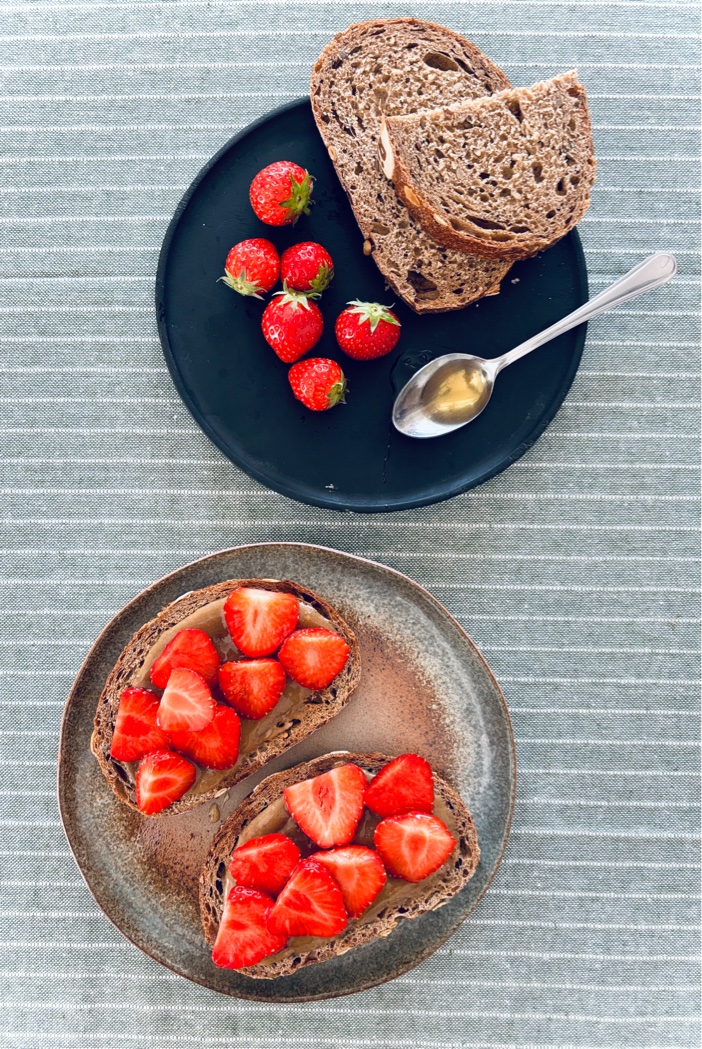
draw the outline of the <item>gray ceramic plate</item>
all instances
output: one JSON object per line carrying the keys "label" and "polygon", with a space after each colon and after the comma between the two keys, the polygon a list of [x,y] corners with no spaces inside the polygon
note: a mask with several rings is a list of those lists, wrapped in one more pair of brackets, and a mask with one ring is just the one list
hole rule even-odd
{"label": "gray ceramic plate", "polygon": [[[427,592],[405,576],[383,566],[333,550],[301,544],[261,544],[222,551],[183,567],[144,590],[111,621],[92,647],[69,695],[62,723],[59,753],[58,788],[61,818],[77,863],[96,902],[124,936],[155,960],[192,981],[228,995],[264,1001],[297,1002],[354,993],[396,977],[431,955],[472,911],[495,875],[509,835],[516,779],[514,742],[509,716],[501,691],[480,653],[449,613]],[[132,633],[181,594],[227,579],[245,577],[291,578],[306,584],[332,602],[358,634],[363,662],[362,679],[347,708],[330,723],[232,791],[220,812],[224,819],[265,775],[333,750],[421,753],[457,788],[473,813],[479,836],[482,860],[470,885],[439,910],[400,924],[389,937],[275,981],[256,980],[214,967],[201,930],[197,899],[199,870],[216,827],[207,804],[187,813],[155,819],[144,818],[117,801],[88,750],[95,708],[109,671]]]}

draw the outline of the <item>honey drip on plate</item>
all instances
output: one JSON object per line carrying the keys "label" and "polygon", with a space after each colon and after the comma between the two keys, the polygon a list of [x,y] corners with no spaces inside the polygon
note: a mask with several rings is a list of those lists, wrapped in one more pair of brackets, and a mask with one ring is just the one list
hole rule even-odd
{"label": "honey drip on plate", "polygon": [[421,394],[422,405],[428,417],[437,423],[454,424],[469,420],[480,412],[489,398],[491,384],[483,369],[469,361],[459,366],[452,360],[433,374],[427,382]]}

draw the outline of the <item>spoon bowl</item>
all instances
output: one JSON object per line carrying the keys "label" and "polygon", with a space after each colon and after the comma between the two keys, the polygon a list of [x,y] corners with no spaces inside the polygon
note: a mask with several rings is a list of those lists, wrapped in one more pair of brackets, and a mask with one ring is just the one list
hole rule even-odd
{"label": "spoon bowl", "polygon": [[393,423],[397,429],[409,436],[420,438],[436,436],[449,432],[477,417],[487,405],[492,394],[496,372],[492,366],[493,362],[473,355],[456,353],[442,356],[419,369],[397,397],[393,407]]}
{"label": "spoon bowl", "polygon": [[542,332],[497,358],[487,360],[473,355],[458,353],[446,354],[420,368],[398,394],[393,405],[392,420],[399,432],[414,438],[428,438],[448,433],[471,422],[484,410],[492,395],[495,379],[501,370],[545,343],[585,321],[656,288],[670,280],[675,274],[677,266],[675,257],[671,253],[657,252],[639,264],[609,287],[579,308]]}

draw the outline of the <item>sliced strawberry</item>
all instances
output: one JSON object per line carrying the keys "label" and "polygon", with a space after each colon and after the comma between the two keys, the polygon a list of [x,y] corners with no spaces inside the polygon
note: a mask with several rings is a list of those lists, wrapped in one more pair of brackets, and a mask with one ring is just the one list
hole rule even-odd
{"label": "sliced strawberry", "polygon": [[279,658],[289,676],[302,686],[316,691],[326,688],[345,666],[349,653],[349,646],[341,636],[325,628],[304,628],[291,634],[280,649]]}
{"label": "sliced strawberry", "polygon": [[256,658],[274,653],[296,626],[299,618],[299,607],[297,599],[292,594],[253,588],[242,587],[232,592],[226,600],[224,606],[224,618],[233,641],[244,655]]}
{"label": "sliced strawberry", "polygon": [[178,667],[186,667],[196,672],[212,687],[216,682],[218,669],[221,661],[212,640],[204,631],[196,629],[184,629],[177,633],[154,662],[150,672],[151,682],[156,688],[165,689],[172,670]]}
{"label": "sliced strawberry", "polygon": [[216,704],[207,684],[201,676],[194,671],[184,667],[177,667],[172,671],[161,699],[157,717],[158,725],[167,731],[174,732],[186,730],[193,732],[199,731],[204,728],[213,720]]}
{"label": "sliced strawberry", "polygon": [[251,720],[258,720],[270,712],[280,700],[286,685],[286,676],[284,668],[276,659],[262,658],[224,663],[219,670],[219,686],[227,700],[241,716]]}
{"label": "sliced strawberry", "polygon": [[431,767],[425,759],[415,754],[408,753],[395,758],[380,770],[369,784],[366,792],[365,803],[370,810],[381,817],[405,814],[409,812],[423,812],[432,813],[434,804],[433,776]]}
{"label": "sliced strawberry", "polygon": [[205,728],[195,732],[186,730],[171,732],[172,747],[205,768],[220,770],[229,769],[235,765],[239,754],[241,727],[239,718],[235,711],[225,705],[221,704],[216,706],[214,718]]}
{"label": "sliced strawberry", "polygon": [[345,907],[350,917],[357,918],[370,906],[386,883],[387,877],[384,866],[377,852],[364,846],[352,845],[314,853],[310,858],[322,863],[332,875],[341,889]]}
{"label": "sliced strawberry", "polygon": [[280,893],[300,859],[300,852],[296,844],[286,835],[274,833],[254,838],[234,850],[230,863],[229,872],[238,885],[254,888],[276,897]]}
{"label": "sliced strawberry", "polygon": [[435,816],[424,813],[410,813],[404,815],[388,817],[379,823],[374,834],[374,843],[389,874],[410,882],[419,882],[442,866],[451,854],[457,843],[443,822]]}
{"label": "sliced strawberry", "polygon": [[185,794],[196,780],[196,769],[192,764],[180,755],[167,750],[159,750],[145,756],[139,764],[136,776],[136,798],[139,811],[149,815],[153,815],[167,808]]}
{"label": "sliced strawberry", "polygon": [[149,753],[157,750],[166,749],[171,745],[168,733],[158,726],[156,719],[160,701],[158,696],[151,690],[139,688],[127,688],[121,693],[110,752],[111,756],[118,761],[137,761]]}
{"label": "sliced strawberry", "polygon": [[275,934],[329,937],[338,934],[347,926],[347,916],[341,891],[335,880],[323,865],[312,859],[307,859],[298,864],[273,906],[267,918],[268,928]]}
{"label": "sliced strawberry", "polygon": [[363,813],[366,779],[364,773],[354,764],[346,764],[314,777],[292,785],[284,790],[284,799],[287,810],[306,835],[316,844],[323,848],[351,843]]}
{"label": "sliced strawberry", "polygon": [[231,889],[225,902],[212,956],[214,964],[221,968],[237,969],[255,964],[285,947],[287,936],[271,932],[267,927],[266,918],[273,902],[270,897],[254,889],[236,886]]}

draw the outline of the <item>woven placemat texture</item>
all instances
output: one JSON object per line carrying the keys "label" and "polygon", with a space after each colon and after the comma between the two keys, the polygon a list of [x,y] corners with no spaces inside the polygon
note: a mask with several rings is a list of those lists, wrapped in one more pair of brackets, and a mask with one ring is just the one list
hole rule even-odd
{"label": "woven placemat texture", "polygon": [[[492,0],[426,3],[179,0],[0,3],[1,154],[0,202],[1,506],[2,553],[0,745],[0,1045],[5,1049],[166,1049],[202,1045],[232,1049],[655,1049],[699,1046],[698,524],[699,334],[699,16],[697,3],[638,0]],[[311,63],[333,33],[362,18],[411,14],[447,24],[473,39],[519,85],[577,66],[592,101],[599,177],[591,209],[580,227],[594,292],[656,248],[677,252],[680,273],[672,285],[591,323],[581,369],[564,405],[539,443],[506,473],[469,494],[432,508],[388,515],[356,516],[309,508],[268,491],[227,462],[198,430],[173,389],[157,339],[152,297],[158,251],[172,212],[195,173],[233,132],[280,103],[305,93]],[[226,546],[276,539],[316,542],[374,558],[412,576],[444,602],[480,645],[506,691],[517,736],[520,784],[512,838],[502,870],[476,913],[433,958],[393,983],[354,997],[289,1008],[227,1000],[171,975],[127,943],[98,910],[82,882],[59,824],[54,788],[58,727],[67,690],[91,642],[110,617],[146,584],[191,559]]]}

